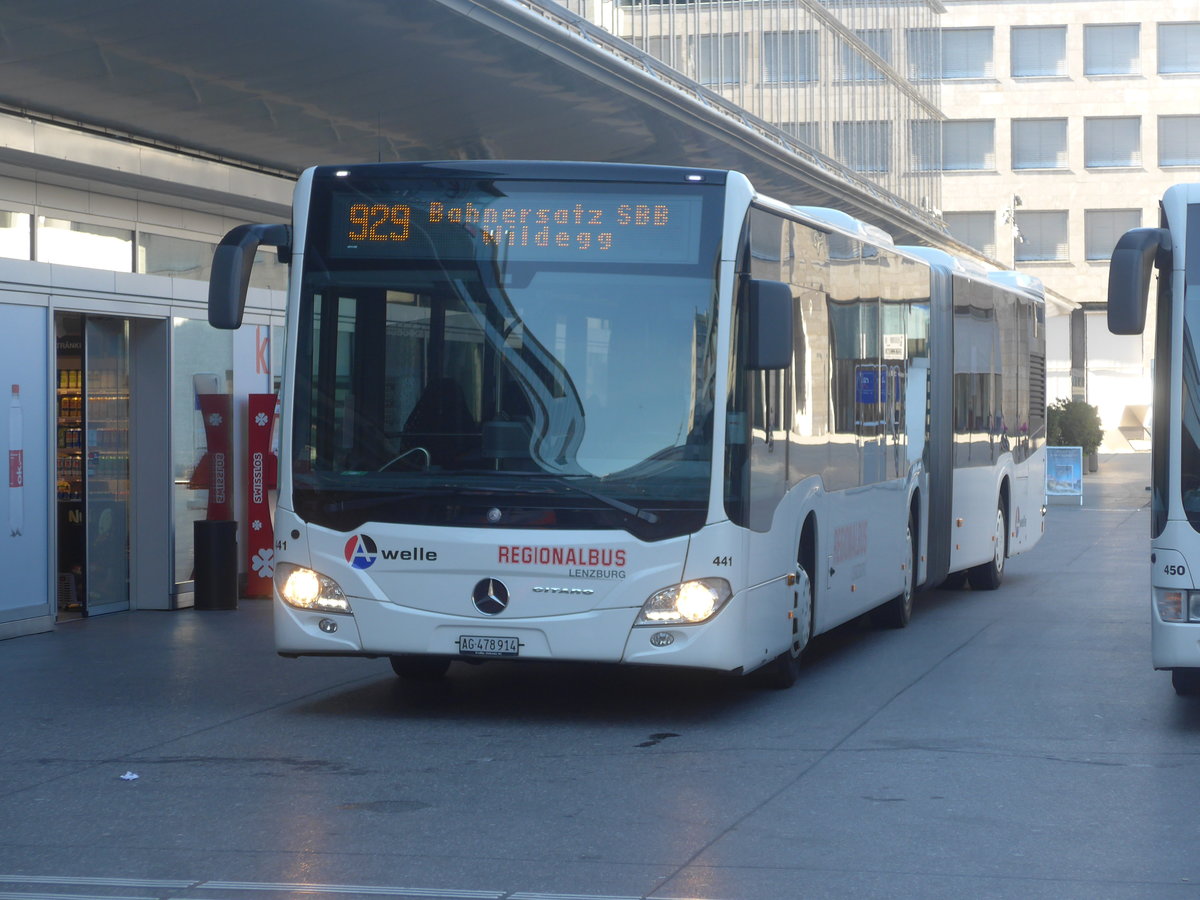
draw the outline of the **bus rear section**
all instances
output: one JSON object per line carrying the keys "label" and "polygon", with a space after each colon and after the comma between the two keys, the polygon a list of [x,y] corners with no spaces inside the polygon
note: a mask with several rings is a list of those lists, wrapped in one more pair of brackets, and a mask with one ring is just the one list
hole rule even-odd
{"label": "bus rear section", "polygon": [[1046,390],[1045,303],[1040,280],[962,260],[937,249],[910,247],[904,250],[926,261],[931,267],[930,340],[933,355],[929,463],[932,472],[929,553],[929,583],[994,591],[1002,583],[1006,560],[1037,545],[1044,533],[1046,512],[1045,477]]}

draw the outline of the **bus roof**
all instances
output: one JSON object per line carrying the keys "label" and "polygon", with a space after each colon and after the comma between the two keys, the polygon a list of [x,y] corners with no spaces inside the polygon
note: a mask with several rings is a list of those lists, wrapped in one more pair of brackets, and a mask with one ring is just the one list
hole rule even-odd
{"label": "bus roof", "polygon": [[902,246],[900,250],[923,260],[932,267],[973,280],[989,282],[1014,292],[1024,294],[1044,301],[1045,297],[1044,285],[1040,279],[1024,273],[987,266],[976,261],[955,256],[940,249],[920,246]]}
{"label": "bus roof", "polygon": [[616,182],[725,184],[729,174],[726,170],[635,164],[583,162],[514,160],[444,160],[400,163],[364,163],[341,166],[327,165],[314,167],[309,171],[318,176],[381,178],[427,177],[432,178],[461,177],[514,179]]}
{"label": "bus roof", "polygon": [[873,244],[889,247],[895,246],[892,236],[881,228],[862,221],[842,211],[829,208],[806,206],[792,206],[791,209],[809,219],[826,225],[830,225],[847,234]]}

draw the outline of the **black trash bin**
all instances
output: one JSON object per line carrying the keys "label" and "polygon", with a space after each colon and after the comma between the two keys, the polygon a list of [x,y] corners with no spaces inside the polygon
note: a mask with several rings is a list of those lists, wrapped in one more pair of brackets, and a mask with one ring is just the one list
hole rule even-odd
{"label": "black trash bin", "polygon": [[194,522],[194,608],[198,610],[234,610],[238,605],[237,522],[222,520],[201,520]]}

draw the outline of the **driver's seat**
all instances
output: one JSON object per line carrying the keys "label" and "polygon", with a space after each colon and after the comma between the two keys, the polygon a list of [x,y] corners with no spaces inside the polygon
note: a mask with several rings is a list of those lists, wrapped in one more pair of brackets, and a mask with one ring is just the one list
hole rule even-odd
{"label": "driver's seat", "polygon": [[468,406],[463,388],[453,378],[442,377],[431,380],[426,386],[406,421],[404,429],[405,444],[409,447],[423,447],[429,452],[431,464],[446,467],[461,457],[478,452],[480,429]]}

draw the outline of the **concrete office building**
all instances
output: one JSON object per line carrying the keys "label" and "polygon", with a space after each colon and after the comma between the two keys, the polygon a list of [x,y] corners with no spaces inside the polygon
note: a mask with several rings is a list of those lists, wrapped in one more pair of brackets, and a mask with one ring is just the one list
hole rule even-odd
{"label": "concrete office building", "polygon": [[1081,3],[1076,0],[957,0],[889,6],[866,2],[821,3],[816,0],[568,0],[573,9],[745,109],[796,137],[803,145],[873,180],[935,218],[943,218],[951,236],[991,259],[1043,279],[1054,314],[1075,306],[1074,314],[1050,316],[1049,398],[1085,398],[1100,408],[1110,450],[1146,447],[1150,359],[1148,342],[1109,335],[1104,316],[1108,258],[1116,238],[1128,228],[1157,223],[1157,199],[1171,183],[1200,177],[1200,119],[1193,100],[1200,83],[1200,17],[1190,0]]}
{"label": "concrete office building", "polygon": [[898,197],[936,223],[941,187],[940,172],[912,163],[927,157],[938,145],[936,125],[943,117],[939,107],[939,79],[913,76],[936,68],[939,3],[933,2],[897,3],[796,0],[564,0],[564,5],[736,106],[794,138],[799,152],[825,158],[856,173]]}
{"label": "concrete office building", "polygon": [[[1068,0],[947,0],[943,17],[941,67],[941,105],[947,117],[940,156],[922,164],[943,172],[942,210],[951,234],[998,260],[1042,279],[1047,287],[1080,302],[1082,309],[1074,314],[1072,358],[1050,372],[1050,399],[1076,396],[1100,407],[1107,449],[1146,448],[1152,345],[1138,337],[1113,337],[1107,330],[1105,311],[1109,256],[1117,238],[1129,228],[1158,225],[1158,199],[1170,184],[1200,179],[1200,9],[1193,0],[1101,0],[1085,3]],[[1052,337],[1065,341],[1067,319],[1051,320]]]}

